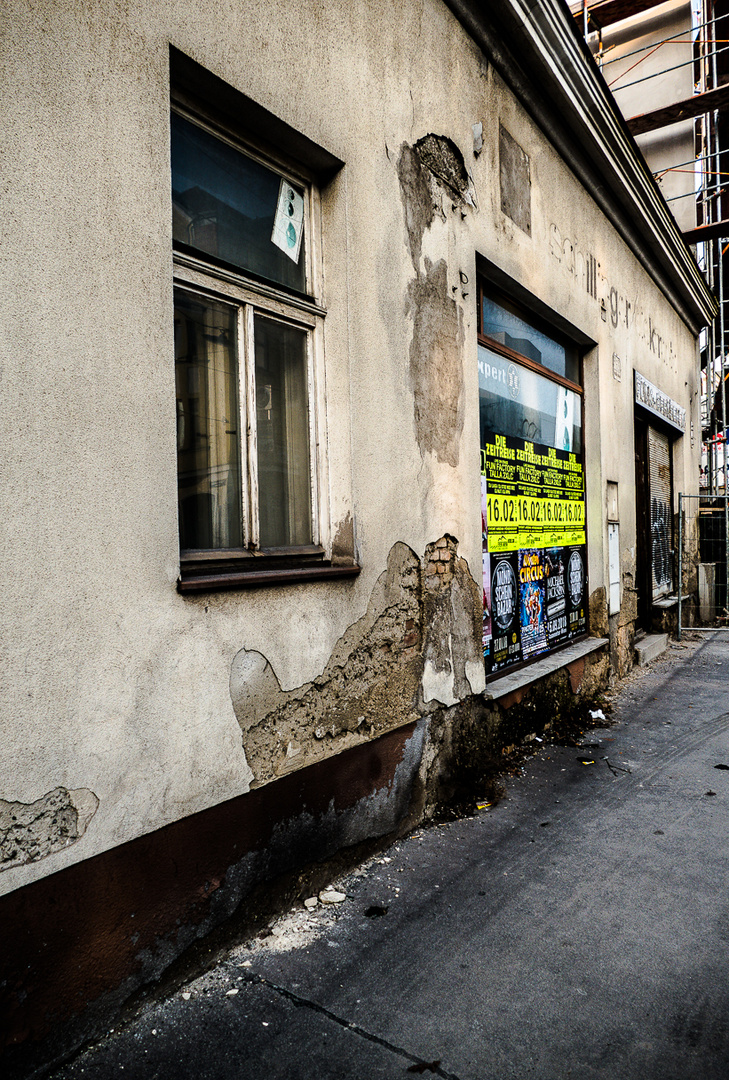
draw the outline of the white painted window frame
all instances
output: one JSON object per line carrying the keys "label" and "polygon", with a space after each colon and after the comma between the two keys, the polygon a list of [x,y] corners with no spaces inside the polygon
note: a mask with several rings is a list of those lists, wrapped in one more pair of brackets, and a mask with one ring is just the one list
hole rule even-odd
{"label": "white painted window frame", "polygon": [[324,346],[324,323],[326,311],[319,301],[322,280],[321,257],[321,214],[318,190],[311,177],[285,167],[279,158],[267,157],[174,99],[174,111],[271,169],[304,192],[304,219],[306,296],[296,294],[228,268],[222,268],[200,256],[173,250],[173,287],[202,298],[229,304],[237,309],[237,351],[242,527],[244,547],[253,552],[259,551],[257,442],[255,393],[254,316],[260,314],[307,332],[307,379],[312,547],[324,548],[325,557],[330,557],[331,533],[329,514],[329,468],[327,445]]}

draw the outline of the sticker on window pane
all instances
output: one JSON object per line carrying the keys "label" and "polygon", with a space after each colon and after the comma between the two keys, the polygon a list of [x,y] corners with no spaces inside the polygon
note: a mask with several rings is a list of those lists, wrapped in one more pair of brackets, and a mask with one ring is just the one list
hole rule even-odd
{"label": "sticker on window pane", "polygon": [[304,204],[303,196],[286,180],[282,178],[281,183],[271,239],[274,244],[290,257],[294,263],[298,263],[303,232]]}

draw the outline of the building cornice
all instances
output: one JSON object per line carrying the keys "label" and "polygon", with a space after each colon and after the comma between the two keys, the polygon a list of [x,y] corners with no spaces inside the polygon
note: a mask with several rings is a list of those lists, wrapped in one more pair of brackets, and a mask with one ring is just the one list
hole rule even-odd
{"label": "building cornice", "polygon": [[564,0],[444,0],[604,213],[617,230],[638,260],[695,335],[714,317],[718,305],[683,237],[574,21]]}

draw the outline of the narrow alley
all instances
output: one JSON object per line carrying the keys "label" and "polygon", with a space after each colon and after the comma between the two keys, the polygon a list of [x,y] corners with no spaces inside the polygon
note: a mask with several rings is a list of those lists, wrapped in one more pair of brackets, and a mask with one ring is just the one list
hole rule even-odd
{"label": "narrow alley", "polygon": [[462,1080],[633,1078],[656,1080],[726,1078],[729,1055],[729,910],[726,847],[729,819],[729,652],[721,632],[674,644],[651,668],[637,670],[614,691],[609,726],[588,731],[580,747],[545,746],[526,763],[523,776],[508,780],[505,799],[471,818],[419,830],[332,885],[342,895],[309,911],[302,905],[272,926],[269,935],[235,947],[211,972],[177,987],[172,994],[53,1074],[53,1080],[114,1077],[157,1078],[331,1080],[347,1077],[394,1078],[412,1073]]}

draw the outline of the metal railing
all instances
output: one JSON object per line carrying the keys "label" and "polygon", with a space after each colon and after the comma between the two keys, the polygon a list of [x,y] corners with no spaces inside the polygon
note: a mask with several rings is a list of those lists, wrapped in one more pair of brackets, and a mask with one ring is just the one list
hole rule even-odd
{"label": "metal railing", "polygon": [[729,631],[729,595],[727,590],[729,561],[729,495],[717,495],[709,497],[679,494],[678,549],[678,640],[685,629],[724,630]]}

